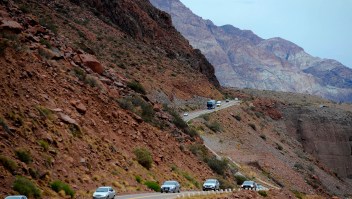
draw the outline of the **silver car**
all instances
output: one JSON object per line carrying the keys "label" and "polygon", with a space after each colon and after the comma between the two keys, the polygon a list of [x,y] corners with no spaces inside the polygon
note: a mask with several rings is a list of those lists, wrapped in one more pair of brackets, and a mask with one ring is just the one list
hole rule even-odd
{"label": "silver car", "polygon": [[253,181],[244,181],[242,185],[241,186],[242,189],[255,190],[257,190],[257,184]]}
{"label": "silver car", "polygon": [[93,199],[114,199],[116,194],[115,190],[111,187],[105,186],[107,187],[99,187],[93,194]]}
{"label": "silver car", "polygon": [[162,184],[161,189],[161,193],[165,192],[168,193],[174,193],[178,192],[179,193],[181,188],[180,184],[176,181],[166,181]]}
{"label": "silver car", "polygon": [[17,195],[13,196],[8,196],[4,199],[27,199],[27,197],[23,195]]}
{"label": "silver car", "polygon": [[218,180],[216,179],[208,179],[204,182],[203,187],[203,191],[212,190],[214,190],[215,191],[220,189],[220,184]]}

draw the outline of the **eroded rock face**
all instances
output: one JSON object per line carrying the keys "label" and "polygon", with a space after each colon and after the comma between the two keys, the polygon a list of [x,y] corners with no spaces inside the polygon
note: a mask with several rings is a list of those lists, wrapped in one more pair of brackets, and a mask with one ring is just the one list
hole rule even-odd
{"label": "eroded rock face", "polygon": [[178,0],[151,0],[152,4],[162,10],[169,13],[172,17],[172,21],[174,25],[190,42],[195,48],[199,48],[209,61],[215,68],[215,73],[221,85],[227,87],[250,88],[265,90],[285,91],[303,93],[307,93],[338,101],[352,101],[352,84],[351,86],[352,73],[351,69],[334,60],[322,59],[312,56],[305,52],[304,49],[289,41],[279,38],[263,39],[259,37],[251,31],[247,30],[241,30],[230,25],[220,26],[216,26],[209,20],[205,20],[194,14]]}
{"label": "eroded rock face", "polygon": [[321,107],[287,107],[283,109],[284,117],[288,132],[290,135],[296,137],[298,141],[300,141],[306,151],[314,155],[322,162],[326,165],[333,171],[337,173],[339,177],[346,178],[352,178],[352,113],[350,112],[321,106]]}

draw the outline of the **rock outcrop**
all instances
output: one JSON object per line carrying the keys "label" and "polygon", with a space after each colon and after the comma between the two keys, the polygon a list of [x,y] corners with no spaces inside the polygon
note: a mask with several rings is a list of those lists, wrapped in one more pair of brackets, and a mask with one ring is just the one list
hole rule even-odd
{"label": "rock outcrop", "polygon": [[351,69],[334,60],[322,59],[307,54],[304,49],[286,40],[279,38],[273,38],[265,40],[259,37],[249,30],[241,30],[230,25],[218,26],[214,25],[210,20],[205,20],[195,15],[178,0],[150,0],[156,7],[169,13],[172,17],[173,24],[190,42],[195,48],[199,48],[209,61],[215,68],[215,73],[221,85],[226,87],[249,88],[264,90],[286,91],[290,92],[307,93],[320,96],[337,101],[352,101],[352,84],[351,86],[352,73]]}

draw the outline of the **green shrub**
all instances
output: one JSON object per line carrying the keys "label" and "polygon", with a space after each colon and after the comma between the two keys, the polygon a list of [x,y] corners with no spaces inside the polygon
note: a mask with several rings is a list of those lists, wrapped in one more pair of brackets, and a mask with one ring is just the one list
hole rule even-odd
{"label": "green shrub", "polygon": [[267,192],[263,190],[261,190],[257,192],[261,195],[261,196],[266,197],[268,196]]}
{"label": "green shrub", "polygon": [[149,170],[152,166],[153,161],[151,153],[147,149],[143,148],[138,148],[134,150],[134,153],[137,159],[138,163],[144,167]]}
{"label": "green shrub", "polygon": [[234,188],[234,184],[230,181],[222,177],[220,177],[218,178],[220,185],[220,189],[227,189],[231,188],[232,189]]}
{"label": "green shrub", "polygon": [[2,126],[3,130],[8,133],[12,133],[11,132],[7,124],[4,119],[0,117],[0,126]]}
{"label": "green shrub", "polygon": [[142,111],[141,116],[144,121],[148,122],[152,122],[154,118],[155,112],[152,106],[148,103],[144,102],[141,107]]}
{"label": "green shrub", "polygon": [[214,132],[220,132],[222,129],[221,125],[219,124],[221,123],[215,122],[214,122],[210,124],[208,123],[206,123],[206,126],[211,130]]}
{"label": "green shrub", "polygon": [[81,129],[78,125],[74,124],[69,124],[69,129],[71,133],[74,137],[80,137],[78,138],[82,137],[82,133]]}
{"label": "green shrub", "polygon": [[211,169],[216,173],[220,175],[224,175],[226,171],[227,171],[229,167],[228,166],[228,161],[229,160],[225,159],[220,160],[215,157],[214,157],[207,159],[206,162]]}
{"label": "green shrub", "polygon": [[132,110],[134,110],[134,106],[133,106],[132,102],[125,98],[120,98],[122,99],[118,99],[117,101],[120,107],[126,110],[134,111]]}
{"label": "green shrub", "polygon": [[135,180],[139,183],[143,182],[142,181],[142,180],[141,176],[135,176]]}
{"label": "green shrub", "polygon": [[13,184],[13,189],[18,192],[18,193],[22,195],[26,195],[28,197],[41,198],[41,193],[39,189],[29,180],[23,177],[19,176],[17,176]]}
{"label": "green shrub", "polygon": [[48,151],[49,147],[49,143],[44,140],[39,140],[38,143],[43,149],[44,151]]}
{"label": "green shrub", "polygon": [[52,111],[49,109],[45,107],[41,106],[36,106],[36,108],[42,117],[49,119],[52,117]]}
{"label": "green shrub", "polygon": [[303,199],[305,196],[306,195],[296,190],[291,190],[293,194],[294,194],[296,198],[301,199]]}
{"label": "green shrub", "polygon": [[195,155],[200,158],[200,159],[205,161],[208,156],[208,151],[206,147],[202,144],[192,144],[191,146],[190,144],[189,150]]}
{"label": "green shrub", "polygon": [[302,164],[297,162],[294,164],[294,168],[296,168],[298,170],[303,170],[304,168]]}
{"label": "green shrub", "polygon": [[51,48],[51,45],[49,41],[45,39],[41,38],[40,41],[41,44],[46,46],[47,48]]}
{"label": "green shrub", "polygon": [[57,181],[52,182],[50,186],[52,187],[50,188],[56,192],[58,192],[62,190],[64,191],[66,195],[70,195],[72,199],[75,193],[71,187],[67,184],[59,180],[55,180]]}
{"label": "green shrub", "polygon": [[74,75],[79,79],[79,80],[84,81],[86,77],[86,72],[82,69],[78,67],[74,67],[73,70]]}
{"label": "green shrub", "polygon": [[47,18],[40,18],[39,21],[40,25],[41,25],[52,31],[53,33],[57,34],[58,30],[58,28],[51,19]]}
{"label": "green shrub", "polygon": [[128,87],[137,92],[142,94],[146,94],[146,92],[144,88],[140,83],[135,81],[130,81],[132,82],[128,82],[127,85]]}
{"label": "green shrub", "polygon": [[197,137],[198,135],[198,133],[196,129],[192,128],[187,128],[185,131],[185,133],[192,137]]}
{"label": "green shrub", "polygon": [[0,156],[0,162],[6,170],[7,170],[13,174],[15,174],[15,173],[17,169],[17,164],[12,160],[3,156]]}
{"label": "green shrub", "polygon": [[160,187],[158,183],[153,181],[146,181],[144,184],[150,189],[154,190],[156,192],[160,192]]}
{"label": "green shrub", "polygon": [[244,181],[248,180],[247,179],[245,176],[241,175],[235,175],[235,180],[236,178],[237,185],[242,185]]}
{"label": "green shrub", "polygon": [[84,81],[85,83],[92,87],[97,87],[98,85],[97,81],[94,77],[90,76],[86,76],[85,80]]}
{"label": "green shrub", "polygon": [[255,124],[251,123],[247,124],[254,130],[256,131],[257,129]]}
{"label": "green shrub", "polygon": [[15,151],[15,153],[19,160],[27,164],[31,162],[32,162],[32,158],[29,152],[25,150],[21,149],[19,149]]}

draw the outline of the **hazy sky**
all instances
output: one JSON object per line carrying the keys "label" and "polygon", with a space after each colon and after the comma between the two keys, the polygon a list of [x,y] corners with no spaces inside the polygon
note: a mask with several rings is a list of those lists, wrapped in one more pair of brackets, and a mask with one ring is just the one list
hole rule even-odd
{"label": "hazy sky", "polygon": [[265,39],[276,37],[280,37],[293,42],[305,49],[305,51],[314,56],[335,59],[352,69],[352,0],[180,0],[196,14],[205,19],[210,19],[218,26],[230,24],[241,29],[251,30],[259,36]]}

